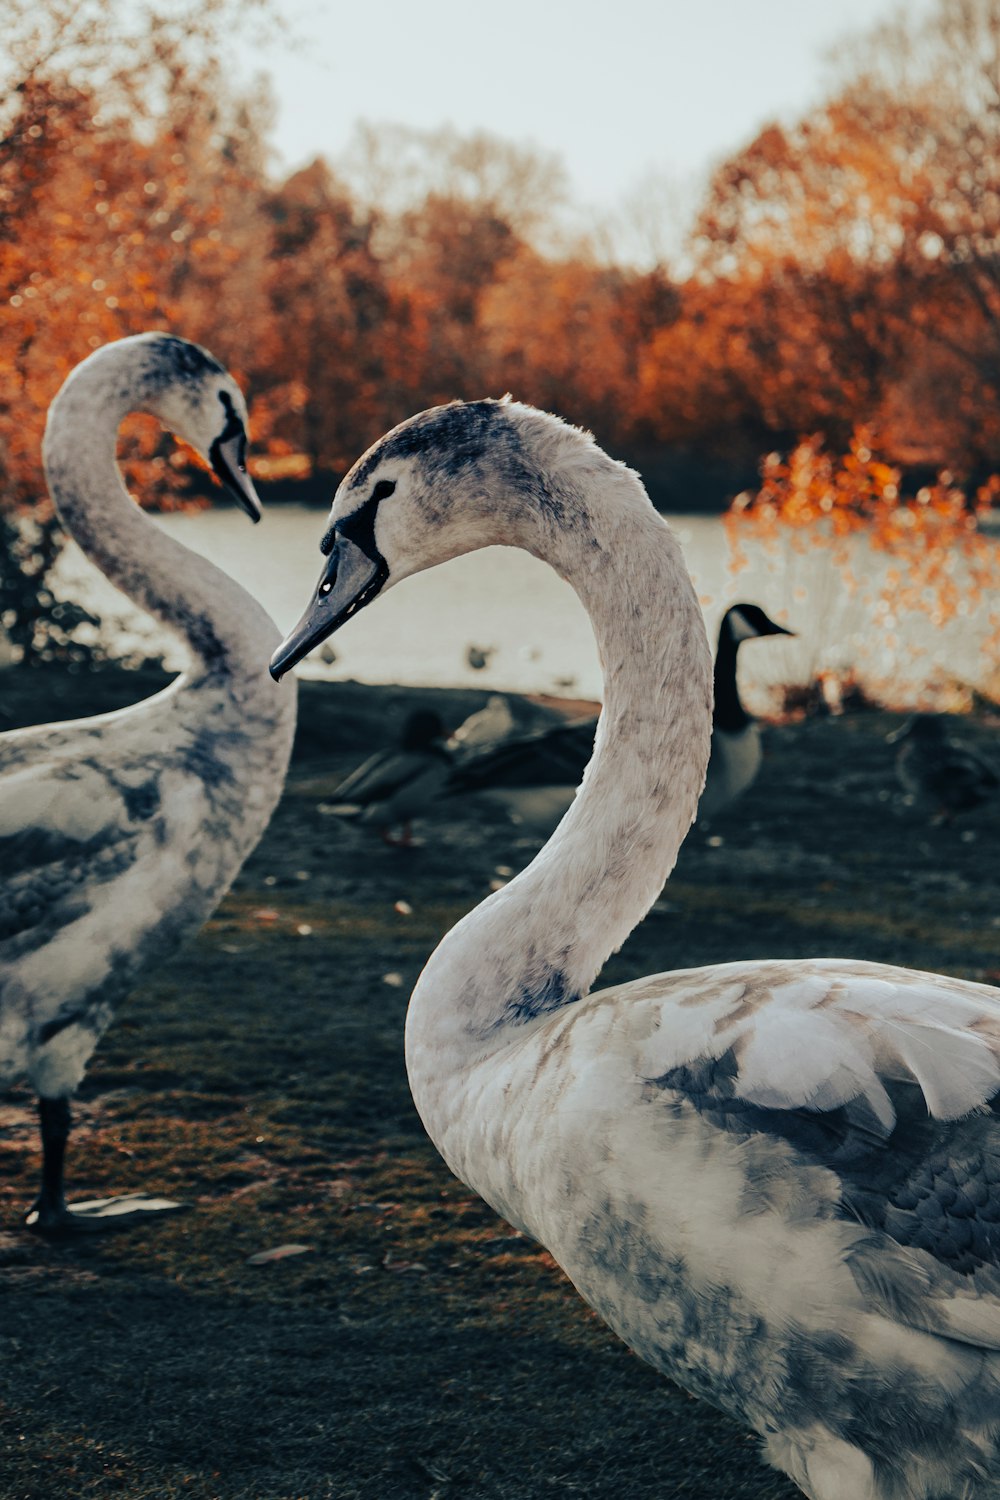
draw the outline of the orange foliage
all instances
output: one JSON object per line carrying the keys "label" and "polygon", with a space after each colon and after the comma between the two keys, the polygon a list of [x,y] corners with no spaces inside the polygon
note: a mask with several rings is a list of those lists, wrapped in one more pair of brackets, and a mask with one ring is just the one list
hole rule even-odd
{"label": "orange foliage", "polygon": [[569,415],[575,421],[615,435],[627,426],[631,392],[630,345],[614,334],[619,312],[619,279],[614,273],[580,260],[552,260],[526,247],[504,264],[483,296],[480,320],[483,354],[490,389],[499,393],[508,390],[528,402]]}
{"label": "orange foliage", "polygon": [[[226,104],[212,62],[198,50],[224,12],[220,0],[201,9],[201,20],[178,13],[176,31],[161,17],[135,10],[136,36],[115,32],[115,6],[101,0],[83,17],[60,0],[15,15],[15,42],[0,89],[0,306],[0,505],[32,503],[43,491],[39,469],[40,440],[48,402],[72,366],[99,344],[143,329],[172,327],[211,343],[239,371],[241,347],[258,332],[253,319],[254,243],[259,241],[245,206],[247,185],[260,169],[255,140],[237,101]],[[170,461],[154,426],[134,423],[125,444],[133,479],[159,500],[177,494],[185,464]],[[144,79],[155,99],[135,93],[133,75]],[[69,80],[70,71],[95,80],[93,90]]]}
{"label": "orange foliage", "polygon": [[[0,507],[22,507],[42,493],[38,451],[47,403],[70,367],[98,343],[144,328],[167,327],[209,344],[248,387],[259,473],[283,477],[339,470],[383,429],[425,404],[507,391],[595,428],[602,442],[626,456],[673,447],[747,469],[768,449],[790,450],[801,432],[821,432],[834,452],[871,426],[892,474],[875,505],[876,471],[853,472],[861,438],[841,462],[817,441],[786,479],[766,468],[757,521],[783,484],[782,521],[813,503],[838,526],[860,521],[895,539],[924,587],[931,547],[973,546],[969,504],[943,518],[936,496],[889,518],[888,489],[907,487],[906,466],[951,467],[967,487],[1000,465],[1000,283],[994,248],[1000,237],[1000,127],[977,78],[975,15],[1000,15],[1000,0],[940,0],[917,67],[892,28],[866,46],[863,73],[794,128],[770,127],[717,171],[700,210],[687,277],[604,262],[579,244],[554,250],[552,210],[563,190],[556,163],[488,137],[364,127],[338,173],[321,161],[276,184],[266,172],[266,120],[224,86],[219,43],[234,0],[211,0],[166,24],[137,0],[133,33],[117,32],[118,0],[92,0],[85,25],[71,0],[15,0],[9,66],[0,70]],[[147,423],[126,436],[133,477],[158,501],[187,494],[189,469]]]}
{"label": "orange foliage", "polygon": [[737,496],[725,519],[737,571],[747,563],[745,547],[751,539],[769,549],[791,537],[797,550],[815,546],[827,547],[848,588],[855,587],[852,540],[862,532],[869,547],[893,560],[884,577],[881,613],[925,612],[938,625],[995,594],[998,544],[979,527],[1000,496],[1000,478],[994,476],[970,493],[947,471],[912,495],[903,495],[903,471],[877,456],[872,433],[862,428],[853,434],[847,453],[831,454],[818,436],[801,441],[786,458],[772,452],[763,460],[759,490]]}

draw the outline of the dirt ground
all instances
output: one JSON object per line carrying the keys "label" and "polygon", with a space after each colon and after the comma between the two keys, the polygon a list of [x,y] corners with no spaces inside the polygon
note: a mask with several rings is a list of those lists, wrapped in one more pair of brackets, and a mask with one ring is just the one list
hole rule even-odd
{"label": "dirt ground", "polygon": [[[404,853],[324,812],[343,773],[394,733],[414,701],[436,703],[452,725],[484,700],[483,693],[428,694],[344,685],[306,685],[301,733],[288,789],[267,836],[205,932],[131,996],[96,1054],[80,1097],[70,1168],[74,1196],[159,1189],[190,1204],[187,1214],[95,1243],[48,1247],[19,1228],[39,1170],[30,1092],[17,1088],[0,1103],[0,1500],[169,1500],[530,1500],[577,1495],[603,1500],[793,1500],[797,1492],[758,1461],[755,1441],[645,1367],[587,1310],[545,1252],[506,1226],[448,1173],[425,1138],[408,1096],[401,1049],[405,999],[431,946],[499,877],[527,861],[537,845],[498,814],[470,804],[422,826],[423,845]],[[661,901],[606,970],[601,982],[744,956],[842,955],[897,962],[1000,983],[1000,806],[939,828],[900,796],[884,736],[899,718],[872,712],[772,728],[764,768],[753,790],[708,832],[691,837]],[[151,691],[152,676],[111,672],[77,678],[49,671],[4,673],[0,727],[97,711]],[[983,716],[960,723],[962,736],[989,748],[1000,723]],[[251,1255],[290,1243],[306,1252],[255,1266]]]}

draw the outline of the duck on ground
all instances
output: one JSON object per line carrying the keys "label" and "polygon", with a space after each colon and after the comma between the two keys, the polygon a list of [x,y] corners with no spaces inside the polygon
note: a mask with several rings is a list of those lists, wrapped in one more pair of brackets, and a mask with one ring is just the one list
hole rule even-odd
{"label": "duck on ground", "polygon": [[448,733],[439,715],[435,711],[420,709],[407,716],[398,746],[377,752],[364,762],[338,786],[332,811],[339,816],[357,817],[360,822],[376,827],[382,840],[391,846],[408,848],[413,846],[412,821],[423,814],[445,785],[451,769],[451,756],[447,745]]}
{"label": "duck on ground", "polygon": [[572,583],[593,621],[605,673],[604,705],[583,787],[554,835],[528,867],[459,922],[430,957],[411,996],[406,1024],[406,1063],[417,1111],[449,1167],[512,1224],[546,1246],[590,1305],[647,1362],[762,1435],[765,1456],[815,1500],[996,1500],[1000,1475],[1000,995],[984,984],[848,958],[754,959],[664,973],[593,992],[594,977],[657,897],[698,809],[712,738],[712,662],[700,608],[677,541],[635,475],[559,419],[513,402],[480,401],[421,412],[379,441],[341,482],[323,541],[324,569],[303,617],[271,660],[277,676],[398,580],[461,553],[503,542],[545,559]]}
{"label": "duck on ground", "polygon": [[516,732],[516,721],[506,698],[500,694],[491,694],[483,707],[470,714],[448,740],[449,749],[462,754],[487,747],[495,746]]}
{"label": "duck on ground", "polygon": [[548,833],[569,808],[581,776],[592,754],[597,717],[589,715],[525,733],[514,733],[494,743],[471,747],[467,752],[456,755],[454,765],[443,790],[445,797],[478,797],[502,809],[516,824]]}
{"label": "duck on ground", "polygon": [[153,697],[123,711],[4,733],[0,744],[0,1084],[26,1074],[38,1095],[43,1155],[41,1189],[27,1220],[30,1228],[52,1235],[112,1227],[179,1205],[141,1194],[68,1207],[64,1187],[64,1159],[70,1127],[70,1099],[114,1010],[145,969],[164,958],[208,918],[261,836],[280,795],[293,741],[296,695],[292,684],[277,692],[260,660],[279,638],[276,626],[251,596],[211,563],[164,534],[128,497],[115,462],[116,430],[129,411],[148,411],[197,449],[256,522],[260,506],[245,468],[246,410],[242,394],[228,373],[204,349],[167,334],[148,334],[106,345],[74,369],[51,405],[42,453],[49,487],[63,524],[93,563],[119,588],[183,639],[192,658],[188,672]]}
{"label": "duck on ground", "polygon": [[950,823],[957,816],[976,809],[995,799],[1000,791],[1000,776],[989,760],[973,747],[951,734],[947,716],[925,713],[915,715],[887,737],[889,743],[900,745],[895,758],[896,775],[905,792],[933,809],[933,822]]}
{"label": "duck on ground", "polygon": [[454,766],[481,749],[492,746],[512,732],[516,722],[505,697],[495,693],[450,735],[436,711],[416,710],[407,717],[398,745],[371,755],[336,788],[337,801],[326,809],[333,814],[373,826],[391,847],[413,847],[412,823],[427,815],[450,783]]}

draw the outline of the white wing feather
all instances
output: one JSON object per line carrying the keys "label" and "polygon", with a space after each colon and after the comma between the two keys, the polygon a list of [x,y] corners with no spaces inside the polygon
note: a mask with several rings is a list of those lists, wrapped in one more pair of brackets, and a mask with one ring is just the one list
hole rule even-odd
{"label": "white wing feather", "polygon": [[836,960],[797,960],[793,963],[731,964],[658,976],[618,990],[624,1000],[653,1002],[658,1012],[652,1032],[640,1047],[640,1070],[647,1079],[661,1077],[676,1068],[717,1060],[732,1049],[737,1065],[735,1095],[767,1108],[831,1110],[863,1097],[888,1134],[896,1118],[882,1079],[911,1079],[921,1087],[930,1115],[941,1120],[959,1119],[1000,1093],[1000,996],[990,986],[886,966]]}

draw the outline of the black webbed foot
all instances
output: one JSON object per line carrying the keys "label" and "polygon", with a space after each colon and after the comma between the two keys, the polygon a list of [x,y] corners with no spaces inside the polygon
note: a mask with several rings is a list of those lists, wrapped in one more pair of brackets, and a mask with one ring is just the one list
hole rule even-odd
{"label": "black webbed foot", "polygon": [[61,1202],[44,1201],[41,1196],[25,1216],[24,1225],[32,1232],[49,1239],[67,1239],[135,1227],[151,1217],[183,1212],[187,1206],[176,1201],[143,1193],[136,1193],[85,1201],[72,1205]]}

